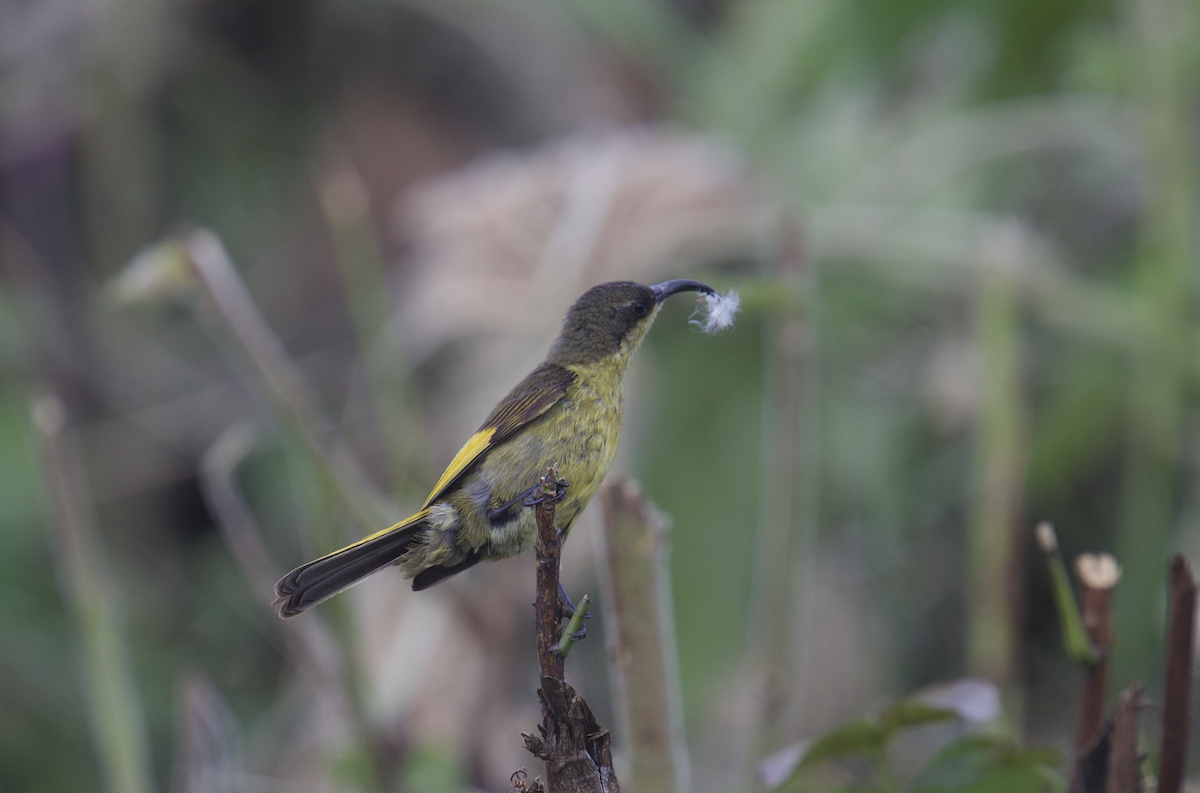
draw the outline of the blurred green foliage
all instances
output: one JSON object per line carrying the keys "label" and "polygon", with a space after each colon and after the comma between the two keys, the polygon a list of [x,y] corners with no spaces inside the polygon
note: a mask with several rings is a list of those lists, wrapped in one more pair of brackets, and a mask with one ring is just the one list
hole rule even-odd
{"label": "blurred green foliage", "polygon": [[[1037,517],[1055,521],[1066,553],[1112,549],[1123,564],[1114,681],[1160,677],[1160,603],[1168,549],[1199,550],[1195,414],[1196,162],[1200,14],[1176,0],[813,2],[754,0],[390,3],[362,0],[199,2],[180,7],[125,0],[92,15],[46,3],[48,25],[35,26],[33,5],[0,8],[16,33],[0,46],[0,541],[0,788],[30,792],[104,789],[89,730],[78,636],[45,530],[51,510],[29,417],[31,397],[49,386],[63,396],[82,444],[160,787],[178,786],[179,674],[197,670],[213,682],[240,724],[251,774],[283,774],[301,713],[292,654],[216,528],[195,480],[199,457],[224,427],[249,418],[270,430],[238,478],[280,564],[298,562],[358,531],[253,381],[248,365],[204,322],[211,305],[116,312],[103,289],[141,247],[190,223],[213,227],[229,245],[254,296],[380,483],[404,481],[408,500],[438,463],[422,438],[399,446],[355,411],[364,376],[377,409],[412,426],[434,421],[444,371],[430,364],[410,372],[395,348],[370,349],[370,313],[347,302],[320,196],[323,173],[346,158],[365,176],[380,258],[391,262],[407,249],[390,234],[395,193],[483,152],[606,123],[670,121],[730,143],[801,228],[803,299],[788,302],[771,251],[676,269],[757,295],[731,336],[700,340],[677,314],[665,313],[642,355],[653,374],[644,432],[624,439],[649,496],[674,518],[672,567],[683,690],[699,790],[738,762],[721,753],[740,675],[762,663],[773,705],[742,762],[865,709],[873,697],[969,671],[971,631],[1012,631],[1001,667],[1012,715],[1032,737],[1064,746],[1074,682],[1059,645],[1047,582],[1022,539]],[[1024,448],[1005,516],[982,514],[980,270],[990,266],[1011,275],[1014,396],[1001,406]],[[404,756],[391,774],[350,773],[400,789],[453,790],[468,782],[500,789],[481,742],[452,748],[383,727],[377,745],[329,749],[330,757]],[[793,577],[778,591],[759,588],[764,489],[780,410],[797,410],[795,508],[785,528]],[[995,769],[1022,755],[968,740],[917,790],[947,790],[960,765]],[[778,328],[794,310],[808,345],[795,364],[799,391],[775,400]],[[778,657],[758,659],[746,626],[775,601],[791,631]],[[994,591],[1009,627],[990,628],[970,592],[976,575],[1014,577],[1014,594]],[[1012,530],[1012,556],[966,562],[988,524]],[[329,609],[351,666],[359,665],[356,622]],[[813,678],[828,643],[850,682]],[[841,644],[819,629],[856,637]]]}
{"label": "blurred green foliage", "polygon": [[[932,706],[915,698],[895,700],[874,717],[847,722],[814,739],[811,744],[802,747],[788,775],[780,781],[766,780],[771,790],[788,791],[840,790],[930,793],[1005,791],[1011,793],[1063,791],[1067,786],[1056,770],[1063,758],[1052,749],[1020,747],[1010,739],[984,733],[969,733],[944,743],[911,778],[901,781],[891,759],[896,741],[909,735],[920,735],[922,727],[956,723],[960,717],[954,710]],[[841,773],[823,780],[817,770],[857,758],[867,761],[870,770],[864,773]],[[787,764],[781,762],[777,773],[787,770]]]}

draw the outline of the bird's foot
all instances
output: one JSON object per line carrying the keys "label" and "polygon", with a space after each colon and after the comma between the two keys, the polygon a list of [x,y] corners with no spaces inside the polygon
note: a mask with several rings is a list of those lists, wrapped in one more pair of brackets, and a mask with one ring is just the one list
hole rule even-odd
{"label": "bird's foot", "polygon": [[565,479],[559,478],[553,482],[555,487],[553,495],[547,493],[549,481],[545,477],[542,482],[525,492],[523,504],[527,507],[532,507],[545,502],[558,503],[565,499],[568,483]]}

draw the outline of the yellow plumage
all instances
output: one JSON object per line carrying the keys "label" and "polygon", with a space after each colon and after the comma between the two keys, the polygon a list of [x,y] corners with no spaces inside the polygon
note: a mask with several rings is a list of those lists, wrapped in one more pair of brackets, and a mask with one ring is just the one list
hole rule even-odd
{"label": "yellow plumage", "polygon": [[293,616],[381,568],[394,564],[414,580],[413,589],[424,589],[481,561],[518,555],[532,549],[538,536],[534,512],[523,503],[552,464],[569,485],[556,510],[556,521],[564,536],[599,488],[615,456],[621,429],[624,377],[631,358],[651,326],[664,298],[684,289],[716,294],[711,288],[694,281],[673,281],[651,287],[625,282],[601,285],[588,292],[573,305],[545,362],[518,384],[503,400],[456,455],[431,492],[422,510],[404,521],[292,571],[278,583],[276,606],[282,616]]}

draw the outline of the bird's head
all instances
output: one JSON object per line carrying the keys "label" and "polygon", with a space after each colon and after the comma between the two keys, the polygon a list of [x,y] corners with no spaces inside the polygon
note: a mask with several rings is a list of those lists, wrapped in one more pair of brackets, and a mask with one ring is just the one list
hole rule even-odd
{"label": "bird's head", "polygon": [[561,364],[582,364],[610,360],[624,363],[638,347],[653,323],[663,302],[672,295],[684,291],[695,291],[710,295],[718,294],[713,288],[699,281],[678,279],[650,286],[629,282],[612,282],[599,285],[585,292],[567,312],[561,333],[551,349],[548,360]]}

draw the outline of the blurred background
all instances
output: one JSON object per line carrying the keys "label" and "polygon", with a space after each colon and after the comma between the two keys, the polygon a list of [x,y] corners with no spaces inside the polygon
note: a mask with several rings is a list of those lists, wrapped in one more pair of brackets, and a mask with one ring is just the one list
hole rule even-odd
{"label": "blurred background", "polygon": [[[1113,686],[1138,678],[1160,692],[1165,565],[1171,551],[1200,557],[1196,157],[1200,134],[1200,18],[1196,4],[1173,0],[842,0],[176,0],[0,0],[0,791],[507,790],[513,770],[541,768],[519,745],[539,719],[532,628],[533,560],[484,565],[419,596],[389,572],[285,625],[268,608],[277,574],[417,508],[441,469],[490,408],[544,353],[570,301],[596,282],[691,277],[742,290],[743,311],[733,332],[709,339],[688,326],[688,300],[665,308],[631,372],[617,475],[634,476],[671,522],[671,572],[683,713],[696,791],[754,790],[757,759],[922,686],[970,674],[1002,688],[1001,729],[1030,742],[1068,746],[1076,686],[1030,531],[1037,519],[1054,521],[1065,555],[1110,550],[1121,564]],[[605,725],[613,725],[602,607],[567,670]],[[596,592],[596,507],[574,529],[563,566],[571,593]]]}

